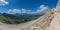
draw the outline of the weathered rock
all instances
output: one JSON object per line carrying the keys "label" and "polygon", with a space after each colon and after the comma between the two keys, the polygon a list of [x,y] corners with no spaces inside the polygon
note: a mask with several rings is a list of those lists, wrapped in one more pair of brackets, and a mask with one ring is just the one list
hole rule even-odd
{"label": "weathered rock", "polygon": [[39,18],[33,23],[32,22],[28,24],[27,25],[22,27],[22,29],[27,30],[48,30],[48,28],[50,25],[51,21],[53,18],[54,17],[52,13],[51,15],[51,12],[47,6],[46,8],[46,12],[44,16],[42,16]]}
{"label": "weathered rock", "polygon": [[59,0],[57,4],[56,9],[54,9],[54,18],[53,18],[49,28],[49,30],[60,30],[60,0]]}

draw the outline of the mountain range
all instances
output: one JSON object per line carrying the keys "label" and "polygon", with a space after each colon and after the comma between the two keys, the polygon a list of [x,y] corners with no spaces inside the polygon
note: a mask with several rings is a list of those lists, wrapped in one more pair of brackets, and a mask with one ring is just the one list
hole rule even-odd
{"label": "mountain range", "polygon": [[0,13],[0,21],[4,23],[11,24],[16,24],[23,23],[29,21],[34,20],[43,15],[44,14],[10,14],[4,13]]}

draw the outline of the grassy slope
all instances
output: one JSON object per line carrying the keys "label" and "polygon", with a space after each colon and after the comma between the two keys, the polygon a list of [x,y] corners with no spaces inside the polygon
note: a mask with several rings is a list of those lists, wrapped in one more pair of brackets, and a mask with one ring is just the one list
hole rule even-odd
{"label": "grassy slope", "polygon": [[0,16],[0,22],[2,22],[10,24],[16,24],[23,23],[28,21],[35,20],[37,18],[34,16],[27,18],[16,17],[12,17]]}

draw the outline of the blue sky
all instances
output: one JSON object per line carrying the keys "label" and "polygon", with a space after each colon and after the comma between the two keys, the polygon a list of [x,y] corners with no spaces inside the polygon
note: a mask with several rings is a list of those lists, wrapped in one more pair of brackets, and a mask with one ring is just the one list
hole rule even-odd
{"label": "blue sky", "polygon": [[[36,11],[40,9],[40,6],[48,6],[50,8],[55,8],[58,1],[59,0],[0,0],[0,12],[6,12],[10,10],[20,10],[18,9],[23,10],[21,9],[27,10]],[[15,13],[16,13],[16,12],[15,11]]]}

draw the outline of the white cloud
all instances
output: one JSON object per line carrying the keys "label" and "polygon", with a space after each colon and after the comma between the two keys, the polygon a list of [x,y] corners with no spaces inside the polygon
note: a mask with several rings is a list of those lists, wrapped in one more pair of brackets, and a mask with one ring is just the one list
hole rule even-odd
{"label": "white cloud", "polygon": [[47,9],[46,8],[44,5],[41,5],[39,9],[35,11],[23,9],[11,9],[6,13],[11,14],[16,14],[16,13],[20,14],[24,13],[29,14],[39,14],[43,11]]}
{"label": "white cloud", "polygon": [[21,9],[22,10],[18,9],[9,9],[8,12],[5,13],[12,14],[16,14],[19,13],[17,14],[27,13],[27,14],[31,13],[31,10]]}
{"label": "white cloud", "polygon": [[12,14],[21,13],[21,10],[19,9],[9,9],[7,13]]}
{"label": "white cloud", "polygon": [[0,5],[7,5],[8,3],[8,2],[4,0],[0,0]]}
{"label": "white cloud", "polygon": [[37,10],[37,13],[40,13],[46,10],[46,9],[45,5],[41,5],[39,10]]}

